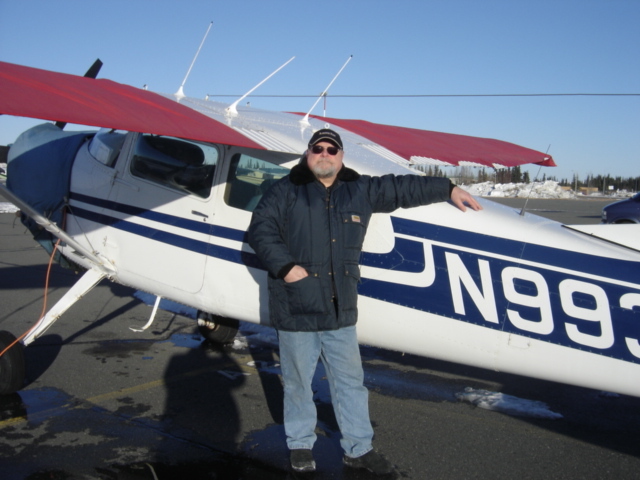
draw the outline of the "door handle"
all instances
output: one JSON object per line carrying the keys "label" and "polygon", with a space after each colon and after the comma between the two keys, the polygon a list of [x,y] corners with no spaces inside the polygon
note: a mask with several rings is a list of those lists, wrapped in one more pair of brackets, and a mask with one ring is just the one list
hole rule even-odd
{"label": "door handle", "polygon": [[203,220],[207,220],[209,216],[203,213],[198,211],[192,210],[191,214],[198,216],[203,217]]}

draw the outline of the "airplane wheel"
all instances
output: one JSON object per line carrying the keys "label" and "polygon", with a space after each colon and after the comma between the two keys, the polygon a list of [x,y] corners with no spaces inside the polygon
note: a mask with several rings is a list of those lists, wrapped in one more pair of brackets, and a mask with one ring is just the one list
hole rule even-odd
{"label": "airplane wheel", "polygon": [[[0,357],[0,395],[4,395],[14,393],[21,389],[24,384],[25,378],[25,363],[23,345],[18,343]],[[16,340],[16,337],[6,331],[0,331],[0,351],[2,351],[8,346]]]}
{"label": "airplane wheel", "polygon": [[206,339],[214,343],[223,344],[231,343],[237,334],[239,327],[239,321],[234,319],[227,318],[205,312],[199,311],[197,323],[200,334]]}

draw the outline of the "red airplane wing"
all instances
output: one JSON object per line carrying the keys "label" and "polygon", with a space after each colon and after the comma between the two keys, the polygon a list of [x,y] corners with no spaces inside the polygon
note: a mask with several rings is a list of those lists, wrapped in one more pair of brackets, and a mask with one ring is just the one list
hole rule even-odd
{"label": "red airplane wing", "polygon": [[379,124],[361,120],[338,119],[316,116],[312,117],[345,129],[370,140],[382,146],[407,160],[415,159],[419,162],[421,157],[425,159],[435,159],[450,165],[460,165],[460,162],[470,162],[491,167],[498,165],[505,167],[511,167],[531,163],[546,166],[556,166],[551,156],[537,151],[499,140],[461,135]]}
{"label": "red airplane wing", "polygon": [[0,62],[0,113],[55,121],[171,136],[259,149],[264,148],[226,125],[158,94],[104,79],[95,79]]}

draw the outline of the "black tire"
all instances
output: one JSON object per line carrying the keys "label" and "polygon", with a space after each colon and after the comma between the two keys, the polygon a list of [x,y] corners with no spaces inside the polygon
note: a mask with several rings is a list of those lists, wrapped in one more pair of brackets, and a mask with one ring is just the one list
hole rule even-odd
{"label": "black tire", "polygon": [[[15,393],[23,387],[25,380],[25,362],[23,346],[21,343],[17,343],[0,357],[0,395],[5,395]],[[6,331],[0,331],[0,351],[2,351],[8,346],[16,340],[16,337]]]}
{"label": "black tire", "polygon": [[201,335],[207,340],[213,343],[220,344],[227,344],[233,342],[239,328],[239,322],[238,320],[226,318],[218,315],[214,315],[206,312],[198,311],[198,328]]}

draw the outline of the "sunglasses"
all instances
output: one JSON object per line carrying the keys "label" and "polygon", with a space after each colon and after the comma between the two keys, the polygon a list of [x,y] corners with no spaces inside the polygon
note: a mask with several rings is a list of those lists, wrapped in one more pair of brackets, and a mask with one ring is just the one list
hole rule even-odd
{"label": "sunglasses", "polygon": [[[325,150],[325,146],[315,145],[311,147],[311,151],[315,154],[320,154]],[[342,149],[336,148],[338,147],[328,146],[330,147],[326,147],[326,150],[329,155],[333,156],[337,155],[337,153]]]}

